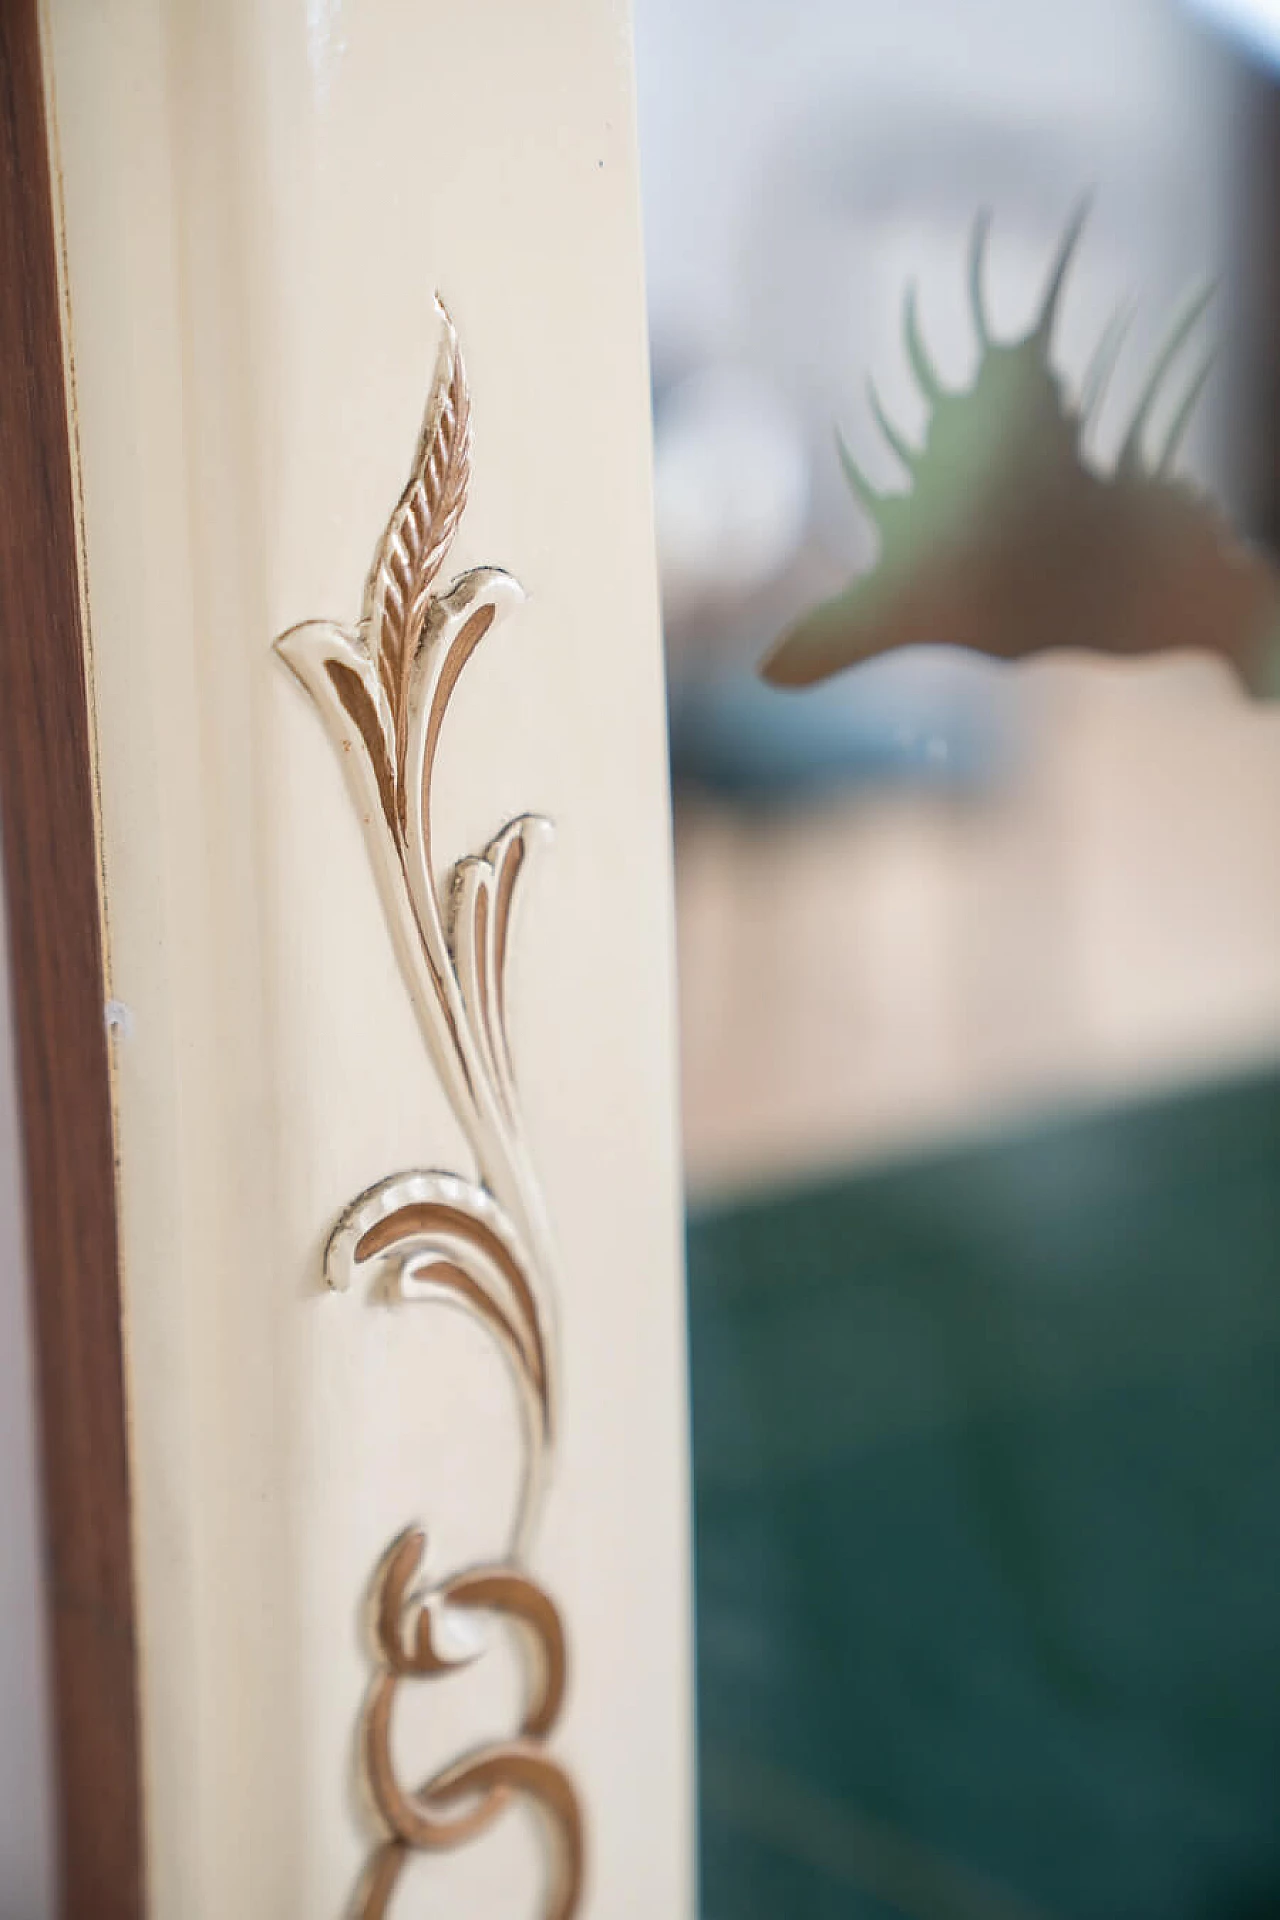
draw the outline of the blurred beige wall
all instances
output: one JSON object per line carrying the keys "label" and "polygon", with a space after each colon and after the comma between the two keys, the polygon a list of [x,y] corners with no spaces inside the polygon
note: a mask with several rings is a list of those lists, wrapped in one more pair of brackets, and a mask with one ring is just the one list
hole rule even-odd
{"label": "blurred beige wall", "polygon": [[726,1191],[865,1160],[1080,1100],[1111,1099],[1280,1059],[1280,707],[1249,704],[1221,665],[1190,656],[1133,664],[1060,657],[1016,670],[1023,739],[1018,764],[987,791],[962,797],[883,789],[765,817],[707,805],[683,809],[676,830],[684,1133],[688,1176],[695,1192]]}

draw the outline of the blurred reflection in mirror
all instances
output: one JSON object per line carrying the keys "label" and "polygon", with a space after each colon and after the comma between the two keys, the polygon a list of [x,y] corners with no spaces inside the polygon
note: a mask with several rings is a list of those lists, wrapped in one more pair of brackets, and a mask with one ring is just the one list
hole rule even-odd
{"label": "blurred reflection in mirror", "polygon": [[774,1915],[1173,1919],[1280,1913],[1280,1486],[1280,709],[1252,697],[1274,685],[1277,482],[1280,118],[1258,45],[1165,0],[872,5],[859,0],[636,0],[655,400],[655,475],[671,695],[694,1403],[704,1920]]}

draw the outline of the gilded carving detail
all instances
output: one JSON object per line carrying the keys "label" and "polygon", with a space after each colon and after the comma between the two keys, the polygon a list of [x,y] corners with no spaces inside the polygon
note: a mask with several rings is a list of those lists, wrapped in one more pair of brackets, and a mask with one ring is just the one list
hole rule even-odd
{"label": "gilded carving detail", "polygon": [[[478,568],[435,590],[466,499],[471,466],[471,400],[454,327],[441,307],[444,334],[411,474],[377,549],[356,628],[310,621],[283,634],[275,645],[317,708],[349,777],[402,971],[427,1047],[474,1153],[478,1179],[433,1170],[393,1174],[353,1200],[333,1228],[325,1256],[326,1279],[339,1290],[367,1270],[384,1297],[445,1300],[471,1313],[499,1345],[521,1397],[526,1437],[524,1488],[504,1561],[424,1585],[420,1577],[427,1536],[412,1525],[390,1546],[371,1585],[375,1669],[361,1718],[360,1747],[366,1782],[385,1836],[371,1854],[354,1903],[356,1920],[380,1920],[411,1854],[456,1847],[482,1833],[516,1796],[540,1813],[549,1838],[545,1920],[568,1920],[579,1908],[583,1881],[583,1823],[575,1786],[547,1748],[562,1706],[566,1669],[564,1633],[558,1610],[525,1567],[555,1428],[555,1366],[548,1293],[551,1270],[540,1194],[524,1141],[507,1033],[505,987],[511,918],[531,849],[550,826],[533,814],[512,820],[478,854],[457,862],[444,887],[437,880],[431,837],[432,774],[443,721],[461,671],[488,630],[524,598],[518,583],[500,569]],[[391,1731],[397,1691],[478,1657],[448,1651],[447,1616],[464,1610],[507,1622],[531,1653],[525,1712],[511,1739],[474,1749],[424,1782],[405,1787],[392,1757]]]}

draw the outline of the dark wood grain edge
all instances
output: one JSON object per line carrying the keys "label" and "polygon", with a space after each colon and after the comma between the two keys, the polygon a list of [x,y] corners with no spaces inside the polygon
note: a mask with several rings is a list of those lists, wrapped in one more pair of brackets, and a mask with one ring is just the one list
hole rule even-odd
{"label": "dark wood grain edge", "polygon": [[42,80],[37,0],[0,0],[0,799],[20,1112],[23,1128],[29,1269],[33,1283],[52,1664],[62,1913],[70,1920],[140,1920],[144,1907],[137,1667],[113,1142],[84,643],[77,573],[73,472],[62,354],[53,194]]}

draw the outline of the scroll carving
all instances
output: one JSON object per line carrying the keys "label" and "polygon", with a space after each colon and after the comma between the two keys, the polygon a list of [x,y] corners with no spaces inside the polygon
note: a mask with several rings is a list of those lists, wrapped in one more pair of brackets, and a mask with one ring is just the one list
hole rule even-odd
{"label": "scroll carving", "polygon": [[[538,1812],[549,1836],[545,1920],[569,1920],[579,1910],[583,1881],[583,1821],[575,1785],[548,1748],[562,1707],[566,1673],[565,1637],[559,1611],[525,1566],[555,1435],[555,1357],[549,1294],[552,1271],[540,1192],[525,1145],[507,1032],[505,988],[511,918],[530,855],[550,824],[534,814],[513,819],[478,854],[459,861],[442,887],[432,857],[432,778],[441,731],[458,678],[486,633],[524,598],[517,581],[497,568],[476,569],[435,590],[467,498],[472,446],[470,393],[455,330],[442,305],[443,338],[410,477],[378,546],[356,628],[309,621],[281,635],[275,646],[317,708],[351,784],[397,956],[427,1048],[475,1156],[477,1179],[433,1170],[393,1174],[356,1198],[335,1223],[324,1258],[327,1282],[339,1290],[367,1272],[379,1297],[447,1301],[471,1314],[501,1349],[521,1401],[525,1439],[524,1485],[503,1561],[433,1582],[422,1577],[427,1534],[414,1524],[392,1543],[374,1577],[370,1596],[375,1667],[363,1710],[359,1744],[367,1790],[383,1830],[354,1897],[355,1920],[381,1920],[410,1856],[456,1847],[480,1835],[515,1798]],[[426,1781],[405,1786],[392,1755],[392,1727],[398,1690],[477,1659],[474,1644],[452,1652],[447,1623],[465,1612],[510,1625],[531,1655],[524,1715],[509,1739],[473,1749]]]}

